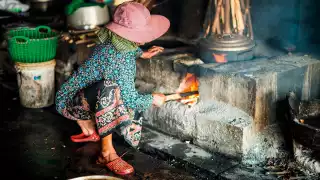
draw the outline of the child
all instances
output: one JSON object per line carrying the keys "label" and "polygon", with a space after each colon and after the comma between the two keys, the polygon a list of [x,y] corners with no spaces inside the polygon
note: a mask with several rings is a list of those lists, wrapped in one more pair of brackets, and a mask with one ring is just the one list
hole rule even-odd
{"label": "child", "polygon": [[[56,103],[57,111],[67,118],[76,121],[82,130],[81,134],[72,136],[71,141],[78,142],[97,141],[102,140],[102,150],[97,162],[106,166],[112,171],[117,174],[122,175],[130,174],[134,171],[133,167],[119,157],[114,148],[112,142],[112,134],[117,128],[131,146],[137,146],[141,136],[141,120],[134,120],[134,111],[144,111],[152,105],[159,106],[163,105],[166,97],[162,94],[140,94],[136,91],[134,82],[136,71],[135,57],[149,58],[164,50],[159,47],[153,47],[147,52],[143,52],[138,46],[151,41],[160,37],[168,30],[170,23],[168,19],[162,16],[156,15],[151,15],[147,8],[141,4],[134,2],[126,2],[117,7],[113,17],[113,21],[108,24],[98,34],[100,44],[97,45],[90,56],[58,91],[56,98]],[[95,131],[97,126],[98,133]]]}

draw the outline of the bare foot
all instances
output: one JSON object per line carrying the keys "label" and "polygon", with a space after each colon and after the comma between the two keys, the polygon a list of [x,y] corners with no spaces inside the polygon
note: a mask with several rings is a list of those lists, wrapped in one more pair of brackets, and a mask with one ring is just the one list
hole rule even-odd
{"label": "bare foot", "polygon": [[83,132],[86,136],[89,136],[93,134],[95,130],[95,125],[92,120],[78,120],[77,122]]}
{"label": "bare foot", "polygon": [[118,158],[119,158],[119,157],[114,149],[110,151],[103,151],[101,155],[101,158],[103,158],[104,163],[107,163],[112,161]]}

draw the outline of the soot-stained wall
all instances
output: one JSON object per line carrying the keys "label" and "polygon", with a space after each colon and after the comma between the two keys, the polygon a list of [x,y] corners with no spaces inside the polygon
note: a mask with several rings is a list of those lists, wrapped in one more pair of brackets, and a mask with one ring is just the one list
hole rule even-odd
{"label": "soot-stained wall", "polygon": [[169,34],[191,39],[198,37],[202,30],[202,26],[205,12],[208,0],[157,0],[158,3],[164,2],[152,9],[152,14],[160,14],[166,16],[170,20],[171,24]]}

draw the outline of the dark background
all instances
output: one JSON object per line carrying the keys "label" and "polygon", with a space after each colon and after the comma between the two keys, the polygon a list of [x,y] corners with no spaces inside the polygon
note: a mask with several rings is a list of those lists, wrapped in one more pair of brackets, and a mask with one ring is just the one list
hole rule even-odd
{"label": "dark background", "polygon": [[[319,49],[320,39],[319,33],[320,31],[320,25],[319,21],[320,17],[320,11],[316,11],[320,6],[320,0],[251,0],[251,11],[255,40],[263,41],[274,46],[296,46],[297,50],[304,51]],[[177,36],[187,38],[195,38],[201,35],[204,16],[208,2],[208,0],[169,0],[164,3],[156,7],[152,11],[152,13],[164,15],[170,19],[171,23],[170,33]]]}

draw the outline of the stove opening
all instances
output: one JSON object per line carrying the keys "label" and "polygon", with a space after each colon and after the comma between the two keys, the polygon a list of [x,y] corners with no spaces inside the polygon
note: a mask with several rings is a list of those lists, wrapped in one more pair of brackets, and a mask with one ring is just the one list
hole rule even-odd
{"label": "stove opening", "polygon": [[[177,88],[177,93],[182,93],[195,92],[199,90],[199,83],[197,78],[194,74],[188,73],[187,73],[185,77],[183,79],[178,89]],[[183,97],[178,101],[189,106],[191,106],[195,105],[198,101],[199,97],[199,93],[198,93]]]}

